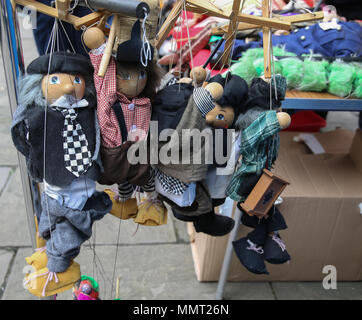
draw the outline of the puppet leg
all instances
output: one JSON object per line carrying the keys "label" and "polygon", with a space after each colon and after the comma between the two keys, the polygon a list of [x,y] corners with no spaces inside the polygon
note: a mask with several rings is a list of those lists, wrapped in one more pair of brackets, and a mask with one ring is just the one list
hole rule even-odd
{"label": "puppet leg", "polygon": [[167,223],[167,210],[162,201],[159,200],[157,192],[155,190],[155,177],[154,172],[151,168],[151,173],[147,183],[141,187],[146,194],[146,199],[142,201],[139,205],[137,216],[135,217],[134,221],[142,225],[151,226],[157,226],[162,225]]}
{"label": "puppet leg", "polygon": [[125,182],[118,185],[118,193],[110,189],[106,189],[105,191],[109,196],[112,201],[112,208],[110,212],[111,214],[120,219],[125,220],[132,218],[136,216],[138,210],[137,201],[136,199],[131,197],[134,191],[133,187],[129,182]]}
{"label": "puppet leg", "polygon": [[263,247],[264,251],[264,257],[267,262],[274,264],[282,264],[291,260],[291,258],[286,249],[286,245],[279,235],[278,231],[287,229],[287,226],[283,217],[281,213],[277,207],[274,205],[268,214],[269,217],[266,219],[267,225],[267,229],[268,235]]}
{"label": "puppet leg", "polygon": [[234,250],[238,258],[244,267],[251,272],[257,274],[269,274],[266,268],[264,261],[264,251],[262,247],[266,240],[267,234],[267,226],[265,222],[261,220],[257,227],[245,237],[233,242]]}

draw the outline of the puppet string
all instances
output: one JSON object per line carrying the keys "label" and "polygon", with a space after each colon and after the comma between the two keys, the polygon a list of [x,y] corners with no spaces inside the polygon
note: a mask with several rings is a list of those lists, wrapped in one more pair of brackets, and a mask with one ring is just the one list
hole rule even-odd
{"label": "puppet string", "polygon": [[66,30],[61,20],[59,20],[61,26],[63,30],[70,45],[73,51],[73,53],[77,53],[76,52],[72,43],[67,32],[66,31]]}
{"label": "puppet string", "polygon": [[151,46],[147,37],[146,23],[148,18],[148,14],[144,8],[145,12],[145,15],[142,24],[142,31],[143,33],[141,55],[141,64],[145,67],[147,67],[148,63],[148,61],[151,61],[152,59],[152,55]]}
{"label": "puppet string", "polygon": [[70,14],[74,14],[73,13],[75,9],[78,5],[79,4],[79,0],[74,0],[74,5],[68,9],[68,11]]}
{"label": "puppet string", "polygon": [[[223,58],[224,54],[222,54],[218,59],[217,61],[212,68],[211,71],[213,71],[217,65],[221,60]],[[236,31],[234,31],[225,41],[225,43],[230,39],[236,35]],[[226,49],[224,47],[224,52],[230,49],[233,44],[232,42],[231,45],[230,43]]]}
{"label": "puppet string", "polygon": [[[117,260],[119,245],[120,234],[121,224],[122,219],[119,219],[118,232],[116,246],[116,250],[114,263],[113,270],[111,291],[110,293],[111,299],[113,293],[114,287],[115,273],[117,265]],[[122,201],[122,210],[123,212],[125,202]]]}
{"label": "puppet string", "polygon": [[[191,42],[189,30],[188,19],[186,9],[186,2],[187,1],[183,0],[183,6],[185,14],[186,22],[186,27],[188,39],[189,49],[190,53],[191,65],[191,69],[195,68],[194,67],[193,55],[192,53]],[[196,83],[196,76],[194,80],[193,81],[195,85]]]}
{"label": "puppet string", "polygon": [[181,90],[181,85],[180,81],[181,77],[182,63],[182,54],[183,48],[182,43],[183,35],[183,31],[182,29],[184,12],[181,12],[181,20],[180,37],[181,41],[180,45],[180,49],[179,66],[179,76],[178,74],[179,81],[179,85],[178,83],[179,89],[179,93]]}
{"label": "puppet string", "polygon": [[[58,30],[57,19],[55,19],[51,36],[51,42],[49,62],[48,64],[47,83],[45,95],[45,100],[48,101],[48,94],[49,82],[50,68],[52,60],[52,55],[54,51],[55,43],[57,39],[57,32]],[[47,105],[45,106],[44,115],[44,121],[43,144],[43,178],[45,182],[46,180],[46,153],[47,131]],[[44,199],[45,199],[46,208],[45,208],[47,213],[49,226],[50,237],[52,248],[53,252],[54,251],[54,247],[52,235],[52,230],[50,221],[50,217],[48,201],[47,197],[45,195]],[[46,193],[47,186],[45,183],[44,190]]]}

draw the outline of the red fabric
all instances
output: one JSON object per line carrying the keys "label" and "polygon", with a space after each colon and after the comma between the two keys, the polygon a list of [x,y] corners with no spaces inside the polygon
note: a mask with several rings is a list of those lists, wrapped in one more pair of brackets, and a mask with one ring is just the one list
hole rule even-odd
{"label": "red fabric", "polygon": [[325,127],[326,125],[326,120],[320,116],[316,113],[310,110],[302,110],[304,111],[299,111],[292,115],[291,118],[291,123],[289,127],[283,130],[286,131],[310,132],[319,132],[321,128]]}
{"label": "red fabric", "polygon": [[[184,44],[188,43],[188,32],[186,27],[185,27],[181,29],[183,30],[175,31],[175,28],[172,32],[172,36],[177,40],[177,49],[180,49]],[[190,42],[192,38],[198,35],[203,29],[204,28],[189,28]]]}
{"label": "red fabric", "polygon": [[[151,106],[150,99],[146,98],[134,98],[130,100],[122,94],[117,92],[116,71],[116,64],[115,60],[112,56],[104,78],[98,76],[99,67],[102,59],[103,54],[94,54],[90,52],[89,55],[94,68],[94,81],[97,94],[97,114],[101,132],[102,144],[107,147],[117,147],[127,140],[127,137],[122,137],[117,118],[112,107],[117,100],[120,102],[123,112],[128,133],[130,133],[132,126],[135,126],[139,140],[141,140],[145,138],[148,132],[151,115]],[[131,103],[135,106],[133,109],[128,107]]]}
{"label": "red fabric", "polygon": [[314,7],[314,0],[304,0],[305,3],[310,7]]}
{"label": "red fabric", "polygon": [[175,26],[170,33],[173,37],[173,38],[183,40],[181,41],[177,41],[177,49],[180,49],[184,44],[188,42],[188,32],[189,32],[191,38],[198,35],[197,34],[204,28],[200,27],[197,27],[196,23],[200,22],[208,17],[209,16],[203,15],[199,16],[197,20],[193,26],[189,26],[188,31],[187,29],[187,21],[189,24],[193,21],[194,17],[194,13],[186,11],[182,11],[182,14],[180,14],[180,18],[182,22],[182,29],[180,29],[180,26]]}
{"label": "red fabric", "polygon": [[[207,49],[201,49],[198,54],[196,54],[193,58],[194,63],[194,67],[201,66],[204,64],[210,55],[211,53],[211,51]],[[225,68],[221,70],[219,70],[215,69],[211,71],[211,76],[214,76],[220,73],[223,73],[227,71],[229,69]],[[212,68],[209,63],[209,65],[207,67],[210,71]],[[191,60],[189,63],[191,69]]]}

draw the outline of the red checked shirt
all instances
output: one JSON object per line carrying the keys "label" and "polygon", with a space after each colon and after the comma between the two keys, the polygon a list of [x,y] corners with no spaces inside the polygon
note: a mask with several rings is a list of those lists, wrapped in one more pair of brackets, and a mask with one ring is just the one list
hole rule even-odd
{"label": "red checked shirt", "polygon": [[[139,141],[145,139],[148,133],[151,116],[151,106],[150,99],[146,98],[134,98],[130,100],[125,96],[117,91],[116,70],[116,61],[112,56],[104,78],[98,76],[99,67],[103,56],[102,52],[104,49],[104,46],[89,53],[94,69],[94,82],[97,93],[97,114],[101,132],[102,140],[102,144],[106,147],[116,147],[128,140],[134,140],[136,135]],[[115,113],[112,107],[118,100],[121,105],[129,137],[122,137],[118,121]]]}

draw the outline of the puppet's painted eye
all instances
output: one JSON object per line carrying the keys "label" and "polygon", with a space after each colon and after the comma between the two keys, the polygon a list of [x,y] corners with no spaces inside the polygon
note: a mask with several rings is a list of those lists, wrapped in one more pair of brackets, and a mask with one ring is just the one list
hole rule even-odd
{"label": "puppet's painted eye", "polygon": [[142,70],[139,75],[139,79],[145,79],[146,77],[146,72]]}
{"label": "puppet's painted eye", "polygon": [[60,79],[56,76],[52,76],[50,80],[50,84],[60,84]]}
{"label": "puppet's painted eye", "polygon": [[217,120],[225,120],[225,119],[224,115],[220,114],[219,113],[216,117]]}
{"label": "puppet's painted eye", "polygon": [[131,78],[129,73],[125,72],[121,72],[118,76],[120,79],[125,80],[130,80],[130,78]]}
{"label": "puppet's painted eye", "polygon": [[81,84],[82,82],[83,81],[79,78],[81,77],[76,76],[74,79],[74,84]]}

